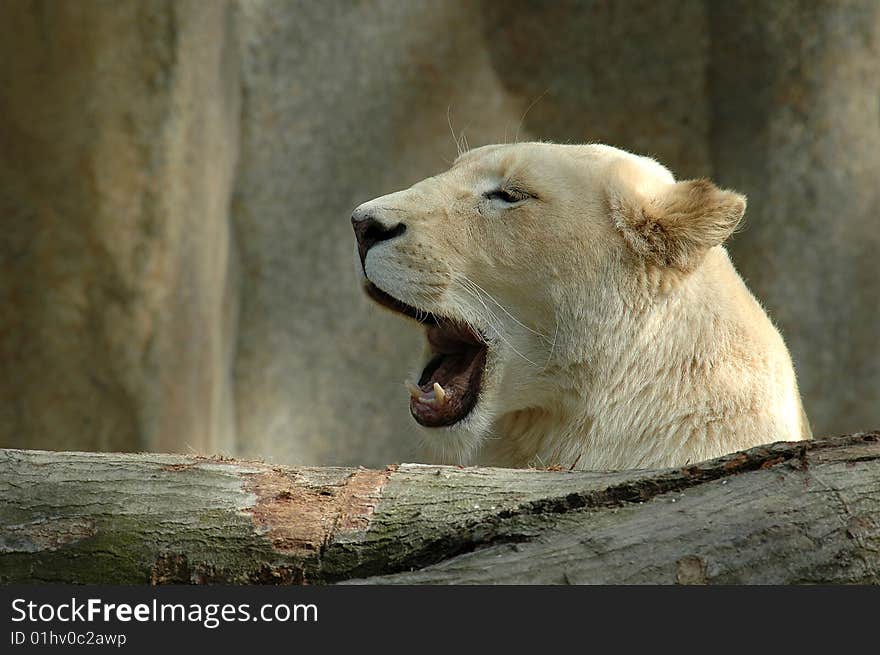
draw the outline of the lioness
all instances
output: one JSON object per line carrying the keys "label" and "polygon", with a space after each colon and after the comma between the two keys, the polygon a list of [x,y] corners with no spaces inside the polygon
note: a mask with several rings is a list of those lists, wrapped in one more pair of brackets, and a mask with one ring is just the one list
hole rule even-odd
{"label": "lioness", "polygon": [[411,414],[427,431],[425,442],[434,459],[449,463],[603,469],[681,466],[771,441],[810,439],[790,356],[780,335],[734,269],[722,242],[733,232],[746,210],[746,197],[703,180],[676,181],[670,171],[656,161],[604,145],[519,144],[482,146],[460,156],[449,171],[359,206],[352,217],[367,293],[382,305],[423,324],[427,337],[426,364],[408,384]]}

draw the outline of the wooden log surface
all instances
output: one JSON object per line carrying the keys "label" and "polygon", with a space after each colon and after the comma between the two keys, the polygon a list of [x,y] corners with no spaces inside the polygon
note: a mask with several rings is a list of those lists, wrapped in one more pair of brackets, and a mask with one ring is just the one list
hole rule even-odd
{"label": "wooden log surface", "polygon": [[260,462],[161,454],[118,454],[0,450],[0,582],[120,583],[569,583],[880,583],[880,431],[805,442],[771,444],[680,469],[598,472],[466,468],[404,464],[380,470],[275,466]]}

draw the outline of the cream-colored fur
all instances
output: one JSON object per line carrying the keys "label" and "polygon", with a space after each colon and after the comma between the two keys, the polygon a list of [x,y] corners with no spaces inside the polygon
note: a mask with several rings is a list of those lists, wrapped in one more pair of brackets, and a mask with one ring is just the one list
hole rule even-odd
{"label": "cream-colored fur", "polygon": [[[790,358],[783,340],[735,270],[721,244],[737,226],[745,209],[745,197],[702,180],[678,182],[661,164],[605,145],[524,144],[485,146],[462,155],[449,171],[361,206],[389,227],[403,221],[405,234],[372,247],[365,260],[365,275],[379,288],[416,308],[474,324],[491,343],[480,398],[471,414],[452,427],[425,429],[425,443],[435,459],[452,463],[602,469],[680,466],[768,442],[811,438]],[[490,194],[500,188],[529,192],[530,197],[510,204]],[[401,390],[401,412],[407,395]]]}

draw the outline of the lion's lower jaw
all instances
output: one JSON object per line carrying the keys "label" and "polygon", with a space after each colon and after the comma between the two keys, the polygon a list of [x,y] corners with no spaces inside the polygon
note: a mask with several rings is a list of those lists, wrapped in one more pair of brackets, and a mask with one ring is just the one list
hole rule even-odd
{"label": "lion's lower jaw", "polygon": [[478,405],[464,420],[451,426],[436,428],[429,428],[418,426],[420,434],[420,444],[425,460],[431,463],[463,466],[472,465],[478,462],[480,453],[490,435],[493,422],[491,414]]}

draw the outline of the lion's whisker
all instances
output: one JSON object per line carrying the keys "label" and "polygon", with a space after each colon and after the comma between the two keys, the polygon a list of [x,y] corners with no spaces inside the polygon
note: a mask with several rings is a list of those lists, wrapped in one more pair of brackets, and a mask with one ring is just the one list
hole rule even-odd
{"label": "lion's whisker", "polygon": [[[511,349],[514,353],[533,366],[539,369],[539,365],[524,355],[506,338],[501,329],[497,328],[490,320],[485,320],[489,327],[496,333],[497,337]],[[484,302],[477,292],[467,287],[461,280],[454,278],[456,282],[484,307],[489,316],[493,317],[499,324],[502,324],[498,317],[494,313]]]}
{"label": "lion's whisker", "polygon": [[462,275],[462,278],[483,294],[496,305],[512,320],[524,329],[547,341],[549,341],[547,336],[531,328],[520,321],[514,316],[488,292],[472,280],[467,275]]}

